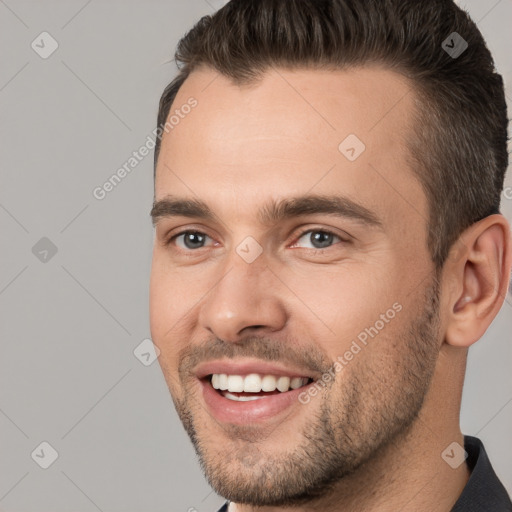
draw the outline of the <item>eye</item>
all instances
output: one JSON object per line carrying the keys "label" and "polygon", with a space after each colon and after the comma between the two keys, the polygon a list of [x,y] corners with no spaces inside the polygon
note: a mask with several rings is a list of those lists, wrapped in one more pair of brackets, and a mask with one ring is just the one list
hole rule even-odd
{"label": "eye", "polygon": [[313,246],[306,248],[317,249],[324,249],[329,247],[335,243],[337,243],[335,239],[338,241],[345,241],[341,237],[327,230],[319,229],[310,229],[302,233],[292,247],[295,247],[303,238]]}
{"label": "eye", "polygon": [[[306,249],[319,250],[325,249],[339,242],[348,242],[338,235],[328,230],[322,229],[311,229],[302,232],[297,240],[291,247],[296,247],[301,244],[301,240],[304,239],[306,244],[308,243],[311,245]],[[207,239],[212,240],[209,236],[202,232],[195,230],[187,230],[172,236],[166,243],[167,246],[174,242],[178,248],[184,251],[193,251],[205,247]]]}
{"label": "eye", "polygon": [[203,248],[206,240],[211,238],[207,235],[198,231],[185,231],[177,234],[170,238],[167,244],[169,244],[173,241],[176,241],[176,245],[180,248],[184,250],[191,250]]}

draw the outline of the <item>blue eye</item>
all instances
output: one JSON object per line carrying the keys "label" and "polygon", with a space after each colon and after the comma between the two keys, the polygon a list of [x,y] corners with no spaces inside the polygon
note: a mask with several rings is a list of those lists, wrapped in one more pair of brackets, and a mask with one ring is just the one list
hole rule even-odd
{"label": "blue eye", "polygon": [[170,242],[173,240],[177,240],[183,236],[183,246],[176,244],[181,248],[187,250],[191,250],[195,249],[202,248],[206,238],[210,238],[205,234],[198,231],[185,231],[172,237],[169,241]]}
{"label": "blue eye", "polygon": [[317,249],[324,249],[329,247],[335,243],[337,243],[332,240],[336,239],[339,241],[343,241],[338,235],[326,230],[316,229],[310,230],[303,232],[298,239],[294,246],[303,238],[307,237],[306,238],[313,246],[308,248]]}
{"label": "blue eye", "polygon": [[[326,249],[335,244],[341,241],[345,241],[338,235],[330,231],[322,229],[311,229],[302,232],[292,247],[296,247],[303,238],[311,245],[306,249],[319,250]],[[187,230],[173,236],[165,243],[168,245],[175,241],[178,248],[185,251],[193,251],[205,247],[207,239],[212,240],[209,236],[202,232],[194,230]]]}

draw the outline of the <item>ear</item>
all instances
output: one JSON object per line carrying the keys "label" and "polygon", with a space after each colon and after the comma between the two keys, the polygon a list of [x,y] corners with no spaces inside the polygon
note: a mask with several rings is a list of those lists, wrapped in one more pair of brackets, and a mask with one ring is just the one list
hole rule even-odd
{"label": "ear", "polygon": [[510,227],[505,217],[500,214],[493,214],[468,227],[451,248],[443,273],[444,287],[447,291],[445,343],[458,347],[468,347],[481,338],[499,311],[506,297],[508,289],[512,262],[512,241]]}

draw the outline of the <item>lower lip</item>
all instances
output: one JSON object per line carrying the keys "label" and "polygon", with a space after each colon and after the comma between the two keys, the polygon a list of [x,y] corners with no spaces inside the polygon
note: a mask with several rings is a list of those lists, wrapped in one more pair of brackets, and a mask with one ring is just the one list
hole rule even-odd
{"label": "lower lip", "polygon": [[260,399],[248,401],[236,401],[226,398],[213,388],[209,381],[200,380],[203,390],[203,397],[209,410],[216,419],[221,422],[239,425],[246,425],[257,422],[261,422],[278,416],[294,406],[303,406],[299,400],[299,395],[310,387],[312,383],[297,389],[277,394],[267,396]]}

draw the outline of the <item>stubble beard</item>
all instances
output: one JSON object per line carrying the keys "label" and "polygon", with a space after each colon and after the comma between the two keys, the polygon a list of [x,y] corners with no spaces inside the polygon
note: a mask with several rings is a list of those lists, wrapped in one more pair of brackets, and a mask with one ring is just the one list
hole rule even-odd
{"label": "stubble beard", "polygon": [[[410,322],[392,345],[397,353],[391,360],[392,366],[378,369],[358,354],[351,363],[340,372],[332,385],[325,389],[323,394],[312,399],[311,404],[317,399],[322,401],[299,434],[299,441],[292,452],[279,453],[265,449],[265,438],[271,438],[273,431],[255,426],[219,426],[211,419],[215,429],[223,428],[224,445],[219,450],[219,441],[198,424],[196,411],[205,415],[198,405],[197,397],[185,390],[183,399],[173,398],[177,412],[192,442],[207,480],[216,492],[230,501],[257,506],[299,506],[328,495],[343,478],[356,472],[358,468],[391,443],[397,443],[410,430],[420,411],[431,382],[438,356],[439,286],[436,278],[426,292],[425,306],[421,315]],[[391,343],[391,339],[378,337],[371,343]],[[301,405],[307,412],[309,404]],[[363,350],[371,351],[371,344]],[[293,421],[287,429],[293,428]]]}

